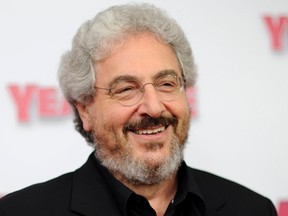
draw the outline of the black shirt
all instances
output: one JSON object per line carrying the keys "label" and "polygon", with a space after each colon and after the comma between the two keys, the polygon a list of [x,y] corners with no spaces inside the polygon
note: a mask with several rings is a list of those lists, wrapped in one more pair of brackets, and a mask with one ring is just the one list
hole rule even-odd
{"label": "black shirt", "polygon": [[[193,176],[188,173],[188,169],[186,163],[183,161],[178,172],[178,186],[176,194],[173,200],[169,205],[165,213],[165,216],[201,216],[205,215],[205,204],[199,189],[198,188]],[[147,199],[142,196],[135,193],[120,182],[105,168],[99,164],[99,162],[95,159],[107,184],[110,189],[116,203],[120,211],[121,215],[126,216],[156,216],[156,212],[154,210],[150,205]]]}

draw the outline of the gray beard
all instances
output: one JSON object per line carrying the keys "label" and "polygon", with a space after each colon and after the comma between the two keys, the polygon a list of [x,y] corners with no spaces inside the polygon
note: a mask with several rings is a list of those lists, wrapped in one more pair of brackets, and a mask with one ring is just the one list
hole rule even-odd
{"label": "gray beard", "polygon": [[108,169],[112,174],[117,174],[121,176],[125,180],[135,185],[149,185],[158,184],[162,182],[170,177],[175,173],[176,173],[180,165],[183,160],[183,154],[184,144],[180,144],[178,139],[174,134],[173,136],[171,146],[171,152],[170,156],[164,162],[155,164],[153,166],[153,161],[144,161],[138,160],[129,152],[121,153],[121,155],[111,156],[109,157],[105,156],[105,152],[101,152],[101,147],[95,143],[95,155],[102,165]]}

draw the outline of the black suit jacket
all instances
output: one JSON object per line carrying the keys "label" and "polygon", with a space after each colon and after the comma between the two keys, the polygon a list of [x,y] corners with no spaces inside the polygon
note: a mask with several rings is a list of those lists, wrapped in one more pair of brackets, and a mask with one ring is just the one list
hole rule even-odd
{"label": "black suit jacket", "polygon": [[[90,156],[87,162],[79,169],[74,172],[70,173],[64,175],[44,183],[34,185],[8,195],[0,200],[0,216],[80,216],[120,216],[117,206],[111,195],[111,192],[107,184],[97,170],[93,156]],[[276,211],[271,201],[242,186],[214,175],[195,169],[189,168],[189,175],[192,175],[202,194],[206,204],[206,216],[277,216]]]}

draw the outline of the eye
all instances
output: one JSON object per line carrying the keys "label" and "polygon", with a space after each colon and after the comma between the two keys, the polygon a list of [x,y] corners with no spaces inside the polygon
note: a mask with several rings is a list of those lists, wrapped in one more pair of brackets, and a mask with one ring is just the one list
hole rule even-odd
{"label": "eye", "polygon": [[118,82],[111,92],[112,93],[112,97],[116,98],[119,100],[128,100],[133,97],[134,97],[135,94],[137,94],[137,90],[140,88],[138,82],[134,81],[120,81],[122,82]]}
{"label": "eye", "polygon": [[119,87],[121,86],[116,86],[114,89],[113,93],[116,94],[122,94],[129,93],[129,91],[132,91],[136,89],[136,87],[131,85],[129,86],[123,86]]}
{"label": "eye", "polygon": [[179,84],[179,81],[178,83],[177,79],[172,76],[169,76],[162,78],[157,81],[155,85],[159,91],[168,92],[174,91],[174,90],[178,88]]}
{"label": "eye", "polygon": [[159,86],[171,87],[175,87],[177,84],[175,82],[171,81],[161,81],[163,82],[159,83]]}

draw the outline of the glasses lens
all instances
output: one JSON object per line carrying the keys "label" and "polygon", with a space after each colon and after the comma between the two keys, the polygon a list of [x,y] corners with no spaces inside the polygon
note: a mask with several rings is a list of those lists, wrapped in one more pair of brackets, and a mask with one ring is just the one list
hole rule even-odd
{"label": "glasses lens", "polygon": [[131,106],[137,104],[142,98],[144,94],[145,90],[145,86],[148,84],[152,84],[161,99],[162,100],[167,102],[175,100],[183,88],[182,81],[178,76],[174,75],[165,75],[158,78],[154,84],[150,83],[142,84],[136,80],[124,80],[118,81],[115,85],[111,90],[112,98],[116,99],[118,102],[124,106]]}
{"label": "glasses lens", "polygon": [[167,101],[171,101],[176,99],[178,95],[182,90],[182,83],[179,77],[175,75],[167,75],[160,77],[155,83],[155,88],[160,96],[162,100]]}
{"label": "glasses lens", "polygon": [[143,87],[141,83],[135,80],[122,80],[124,81],[119,81],[111,91],[112,95],[112,97],[119,101],[122,105],[127,106],[131,106],[137,103],[141,100],[143,94],[141,91],[142,87]]}

